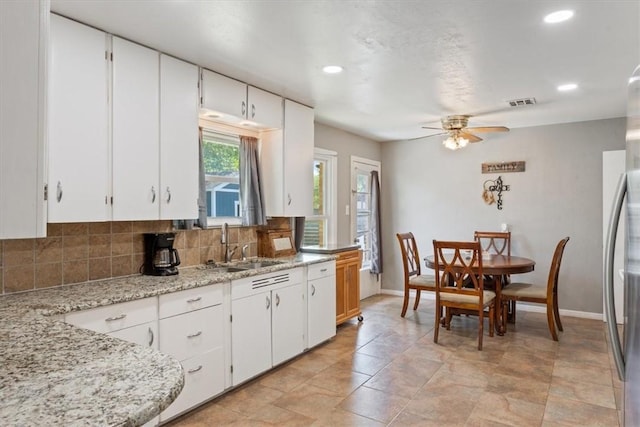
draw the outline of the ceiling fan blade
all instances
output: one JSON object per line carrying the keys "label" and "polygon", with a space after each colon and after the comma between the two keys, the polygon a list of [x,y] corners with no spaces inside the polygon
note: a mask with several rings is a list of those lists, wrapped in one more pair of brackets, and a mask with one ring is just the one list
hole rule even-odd
{"label": "ceiling fan blade", "polygon": [[433,134],[420,137],[418,138],[428,138],[438,136],[444,135],[448,135],[450,133],[446,132],[442,132],[434,134]]}
{"label": "ceiling fan blade", "polygon": [[472,134],[464,131],[459,131],[458,135],[468,140],[468,141],[473,143],[476,142],[482,141],[483,139]]}
{"label": "ceiling fan blade", "polygon": [[442,127],[434,127],[422,126],[422,128],[427,129],[442,130],[443,130]]}
{"label": "ceiling fan blade", "polygon": [[464,129],[469,130],[471,130],[475,132],[483,133],[494,132],[508,132],[509,128],[502,126],[484,126],[482,127],[468,127]]}

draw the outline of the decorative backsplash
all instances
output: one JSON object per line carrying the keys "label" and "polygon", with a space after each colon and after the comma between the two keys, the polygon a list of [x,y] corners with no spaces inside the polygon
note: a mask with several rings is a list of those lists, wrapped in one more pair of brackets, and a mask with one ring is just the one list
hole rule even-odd
{"label": "decorative backsplash", "polygon": [[[176,235],[174,246],[178,251],[181,259],[181,267],[198,265],[210,260],[221,261],[223,252],[220,240],[220,228],[183,230],[173,230],[172,221],[130,221],[116,222],[48,224],[46,238],[32,239],[0,240],[0,286],[4,294],[96,280],[138,274],[144,258],[143,233],[175,231]],[[257,256],[257,238],[256,227],[230,227],[229,232],[230,245],[238,246],[233,258],[240,258],[240,249],[243,245],[248,244],[248,256]]]}

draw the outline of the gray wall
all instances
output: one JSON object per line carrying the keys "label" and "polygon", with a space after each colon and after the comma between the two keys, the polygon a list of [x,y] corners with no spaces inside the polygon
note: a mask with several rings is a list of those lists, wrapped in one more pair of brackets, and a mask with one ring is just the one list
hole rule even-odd
{"label": "gray wall", "polygon": [[[379,161],[381,160],[381,144],[360,136],[335,128],[321,124],[315,122],[315,147],[332,150],[338,153],[338,158],[337,185],[338,189],[337,200],[337,213],[338,219],[337,242],[350,242],[350,216],[345,214],[345,207],[350,204],[350,175],[351,177],[350,167],[351,155]],[[381,175],[384,175],[384,163],[381,168]]]}
{"label": "gray wall", "polygon": [[[472,240],[474,230],[499,230],[501,223],[508,223],[512,232],[512,253],[537,260],[535,272],[518,276],[517,280],[545,283],[553,251],[558,241],[568,235],[571,239],[566,248],[560,275],[559,303],[561,308],[594,313],[602,313],[602,151],[625,148],[625,118],[594,121],[517,129],[505,134],[489,134],[484,141],[457,151],[446,150],[437,138],[382,143],[382,177],[384,274],[382,289],[401,290],[403,282],[400,255],[395,233],[411,231],[416,235],[421,257],[432,254],[432,239]],[[486,205],[481,197],[484,181],[502,176],[504,184],[510,185],[510,191],[503,193],[503,210],[497,210],[495,205]],[[526,162],[526,171],[522,173],[481,174],[481,163],[522,160]]]}

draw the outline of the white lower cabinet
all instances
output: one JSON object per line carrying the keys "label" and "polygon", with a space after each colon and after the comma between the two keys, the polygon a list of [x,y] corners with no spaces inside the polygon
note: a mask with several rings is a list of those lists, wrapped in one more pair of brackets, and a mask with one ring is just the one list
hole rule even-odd
{"label": "white lower cabinet", "polygon": [[307,272],[307,348],[311,348],[331,338],[336,335],[336,325],[334,313],[336,312],[336,270],[335,261],[309,265]]}
{"label": "white lower cabinet", "polygon": [[174,357],[180,361],[185,373],[185,384],[178,398],[164,411],[160,414],[160,421],[164,422],[190,409],[223,392],[225,387],[225,332],[223,287],[229,283],[202,287],[160,296],[159,311],[160,351]]}
{"label": "white lower cabinet", "polygon": [[232,281],[231,298],[232,385],[237,385],[301,353],[304,349],[304,309],[305,305],[302,267]]}

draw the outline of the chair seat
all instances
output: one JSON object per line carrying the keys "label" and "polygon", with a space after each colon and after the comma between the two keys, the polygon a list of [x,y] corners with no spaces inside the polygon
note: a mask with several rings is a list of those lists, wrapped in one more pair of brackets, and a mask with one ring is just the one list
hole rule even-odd
{"label": "chair seat", "polygon": [[[479,296],[456,294],[452,293],[440,292],[440,300],[445,301],[469,304],[479,304]],[[485,305],[489,303],[494,300],[496,296],[495,292],[488,290],[483,290],[483,302]]]}
{"label": "chair seat", "polygon": [[410,286],[417,286],[422,287],[429,288],[435,291],[435,276],[431,275],[418,275],[410,278],[409,283]]}
{"label": "chair seat", "polygon": [[509,296],[523,298],[527,298],[546,299],[547,295],[547,291],[546,287],[542,286],[536,286],[532,284],[524,283],[512,283],[502,289],[502,296]]}

